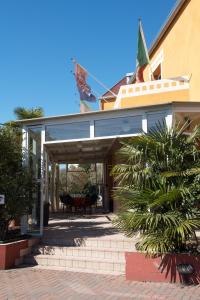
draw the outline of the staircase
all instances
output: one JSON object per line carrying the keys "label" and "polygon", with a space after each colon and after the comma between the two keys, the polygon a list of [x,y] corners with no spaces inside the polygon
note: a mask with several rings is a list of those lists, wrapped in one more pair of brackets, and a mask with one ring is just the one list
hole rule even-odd
{"label": "staircase", "polygon": [[[115,275],[121,275],[125,274],[125,251],[134,251],[136,241],[125,237],[118,233],[111,235],[107,227],[111,227],[110,221],[100,218],[96,220],[95,227],[93,226],[92,231],[93,237],[91,237],[91,228],[87,229],[87,233],[84,225],[88,224],[88,220],[79,220],[75,222],[76,226],[72,227],[74,220],[63,224],[63,225],[71,227],[71,231],[67,229],[63,235],[62,230],[51,233],[52,227],[48,228],[42,240],[42,244],[36,246],[32,249],[32,253],[24,257],[23,264],[33,265],[37,265],[37,268],[42,268],[78,272],[95,273]],[[102,231],[102,226],[106,227],[106,231],[107,235],[98,236],[100,223]],[[77,231],[78,224],[81,224],[81,230]]]}
{"label": "staircase", "polygon": [[[76,246],[68,245],[69,246],[59,245],[55,246],[51,245],[41,245],[37,246],[32,249],[32,253],[25,257],[23,263],[31,265],[38,265],[38,267],[45,268],[72,271],[92,273],[98,273],[105,274],[120,275],[125,273],[125,251],[134,251],[135,246],[135,242],[126,239],[122,240],[118,240],[98,239],[92,238],[86,240],[80,245],[78,240]],[[73,241],[69,241],[69,243]]]}

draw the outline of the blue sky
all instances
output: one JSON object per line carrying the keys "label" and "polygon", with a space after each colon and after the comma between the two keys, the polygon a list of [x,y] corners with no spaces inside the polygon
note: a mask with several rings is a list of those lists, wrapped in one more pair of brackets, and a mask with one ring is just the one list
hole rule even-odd
{"label": "blue sky", "polygon": [[[46,116],[79,112],[79,97],[72,72],[73,67],[70,59],[73,57],[105,84],[110,87],[120,79],[125,73],[134,71],[135,67],[138,24],[138,18],[141,17],[148,47],[149,47],[177,0],[139,0],[128,0],[124,1],[114,0],[13,0],[0,0],[0,112],[0,123],[14,118],[13,110],[16,106],[33,107],[40,106],[44,108]],[[100,94],[105,91],[90,78],[89,82],[96,92]]]}

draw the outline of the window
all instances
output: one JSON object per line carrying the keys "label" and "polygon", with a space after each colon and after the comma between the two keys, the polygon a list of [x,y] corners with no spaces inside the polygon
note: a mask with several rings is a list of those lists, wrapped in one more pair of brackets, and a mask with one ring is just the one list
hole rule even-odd
{"label": "window", "polygon": [[165,122],[166,113],[164,112],[156,112],[154,113],[148,113],[147,116],[147,127],[149,131],[149,129],[153,129],[157,126],[155,125],[161,123]]}
{"label": "window", "polygon": [[46,141],[64,140],[73,139],[89,138],[90,136],[90,123],[87,121],[83,121],[85,122],[70,123],[53,125],[47,125],[46,128]]}
{"label": "window", "polygon": [[155,70],[153,72],[152,80],[160,80],[161,78],[161,64],[159,64]]}
{"label": "window", "polygon": [[95,123],[95,137],[110,136],[117,135],[121,135],[134,134],[142,132],[142,117],[140,116],[126,116],[128,117],[123,117],[108,119],[100,120],[96,120]]}
{"label": "window", "polygon": [[31,169],[36,178],[39,179],[41,176],[41,131],[42,129],[43,128],[35,126],[37,127],[29,127],[28,131],[28,135],[29,143],[28,141],[30,152],[31,150],[32,155],[30,155],[29,160],[29,166]]}

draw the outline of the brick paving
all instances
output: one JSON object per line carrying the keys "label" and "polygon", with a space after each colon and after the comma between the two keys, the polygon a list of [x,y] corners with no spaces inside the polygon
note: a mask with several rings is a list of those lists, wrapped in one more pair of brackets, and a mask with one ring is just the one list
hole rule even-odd
{"label": "brick paving", "polygon": [[124,239],[124,235],[117,230],[117,229],[113,227],[111,219],[114,218],[114,214],[107,214],[79,215],[74,215],[59,213],[51,214],[48,227],[44,228],[43,240],[47,240],[49,242],[56,240],[59,241],[71,240],[77,238],[81,241],[80,242],[86,238],[97,238],[118,239]]}
{"label": "brick paving", "polygon": [[103,300],[126,300],[130,299],[147,300],[200,300],[200,286],[191,286],[183,287],[177,284],[155,283],[130,282],[125,280],[123,276],[98,275],[96,274],[79,273],[51,270],[47,270],[35,268],[20,268],[15,270],[0,271],[0,300],[27,300],[37,299],[42,300],[61,300],[65,299],[74,300]]}

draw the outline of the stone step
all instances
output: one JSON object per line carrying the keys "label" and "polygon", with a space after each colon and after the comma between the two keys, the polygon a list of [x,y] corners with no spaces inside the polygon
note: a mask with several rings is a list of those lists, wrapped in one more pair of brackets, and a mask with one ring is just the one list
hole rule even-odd
{"label": "stone step", "polygon": [[85,273],[87,269],[95,273],[96,271],[101,272],[108,272],[108,274],[115,272],[119,274],[124,274],[125,272],[125,260],[118,260],[118,261],[110,259],[104,259],[80,257],[68,256],[62,256],[64,257],[53,255],[29,255],[24,258],[23,264],[35,265],[39,265],[45,267],[61,267],[66,270],[76,271],[82,269]]}
{"label": "stone step", "polygon": [[130,250],[128,249],[124,249],[122,250],[110,248],[101,248],[81,247],[74,247],[56,246],[40,245],[34,248],[33,247],[32,254],[48,255],[64,257],[66,256],[81,257],[101,258],[117,260],[123,260],[125,256],[124,252]]}
{"label": "stone step", "polygon": [[[29,264],[29,268],[36,269],[40,269],[49,270],[53,271],[54,270],[60,271],[84,273],[89,273],[96,274],[107,275],[120,276],[124,276],[125,274],[121,272],[115,271],[109,271],[97,270],[85,269],[77,268],[75,269],[66,267],[54,266],[44,266],[38,265],[30,266]],[[27,264],[23,264],[20,266],[27,267]]]}
{"label": "stone step", "polygon": [[82,239],[78,238],[71,239],[67,239],[61,238],[63,239],[42,239],[42,244],[51,246],[61,246],[80,247],[101,248],[124,250],[134,251],[135,249],[135,245],[137,241],[137,239],[121,239],[93,238],[86,238]]}

